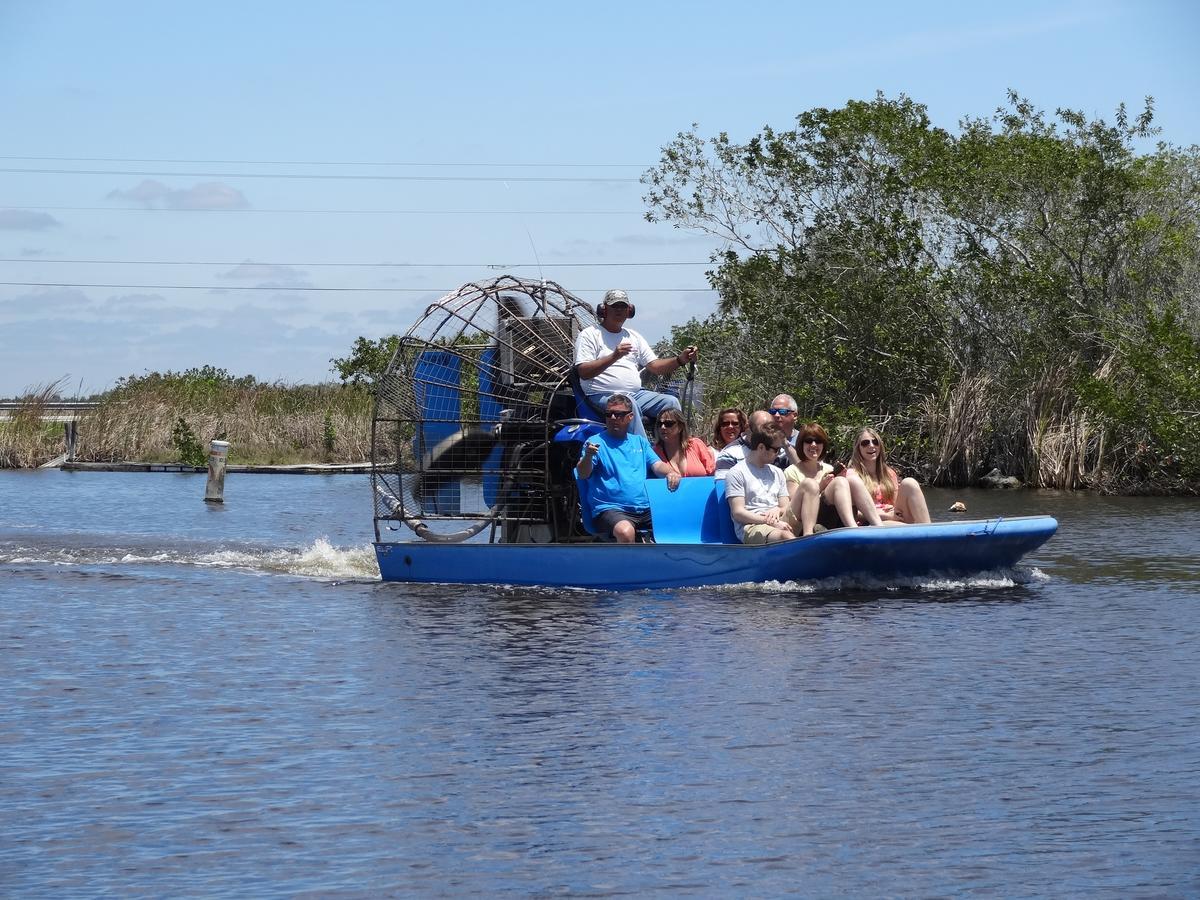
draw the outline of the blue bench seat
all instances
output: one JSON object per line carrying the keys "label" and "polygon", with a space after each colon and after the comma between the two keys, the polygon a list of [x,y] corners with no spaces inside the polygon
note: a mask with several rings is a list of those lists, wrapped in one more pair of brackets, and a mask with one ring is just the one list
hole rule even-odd
{"label": "blue bench seat", "polygon": [[668,491],[666,479],[650,479],[647,485],[653,521],[654,538],[657,544],[738,544],[724,490],[725,482],[711,477],[684,477],[675,492]]}

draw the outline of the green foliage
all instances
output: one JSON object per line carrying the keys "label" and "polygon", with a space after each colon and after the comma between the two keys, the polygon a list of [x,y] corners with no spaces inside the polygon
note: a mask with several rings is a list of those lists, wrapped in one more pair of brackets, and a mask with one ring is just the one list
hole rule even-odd
{"label": "green foliage", "polygon": [[325,454],[327,458],[331,457],[335,448],[336,438],[336,433],[331,415],[327,413],[324,418],[322,436],[322,443]]}
{"label": "green foliage", "polygon": [[205,466],[207,459],[207,455],[188,422],[181,415],[176,421],[171,433],[171,442],[177,454],[178,461],[186,465],[197,466]]}
{"label": "green foliage", "polygon": [[364,337],[357,338],[348,356],[344,358],[334,358],[330,360],[341,381],[351,385],[361,385],[374,383],[383,375],[399,344],[399,336],[393,335],[372,341]]}
{"label": "green foliage", "polygon": [[1126,479],[1142,485],[1166,485],[1200,481],[1200,458],[1194,450],[1200,443],[1200,343],[1190,338],[1173,310],[1160,315],[1149,315],[1144,335],[1135,341],[1127,337],[1112,371],[1084,379],[1080,387],[1082,399],[1105,420],[1114,444],[1110,451]]}
{"label": "green foliage", "polygon": [[[1200,151],[1159,146],[1156,153],[1138,155],[1136,143],[1154,135],[1152,102],[1134,119],[1121,107],[1112,123],[1063,108],[1050,117],[1013,93],[991,118],[964,120],[957,135],[932,127],[923,107],[906,97],[849,102],[844,108],[804,111],[790,131],[765,130],[742,145],[723,134],[703,140],[694,126],[665,147],[659,164],[644,174],[649,219],[711,234],[726,242],[708,278],[720,295],[718,315],[677,327],[672,343],[697,343],[712,405],[759,406],[780,390],[796,395],[803,416],[819,416],[828,424],[888,423],[890,444],[939,471],[970,479],[972,466],[999,464],[1031,479],[1065,483],[1163,480],[1165,471],[1136,466],[1119,435],[1137,433],[1153,457],[1173,460],[1193,432],[1196,403],[1165,361],[1184,371],[1198,350],[1196,324],[1200,319]],[[967,422],[928,414],[952,395]],[[970,384],[988,383],[987,408],[970,401]],[[947,437],[962,435],[974,445],[957,453]],[[932,452],[929,434],[944,438]]]}

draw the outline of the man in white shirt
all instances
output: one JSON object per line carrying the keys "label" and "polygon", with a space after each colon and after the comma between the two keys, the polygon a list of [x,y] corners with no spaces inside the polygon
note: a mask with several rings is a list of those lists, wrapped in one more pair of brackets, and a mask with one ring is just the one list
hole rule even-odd
{"label": "man in white shirt", "polygon": [[633,433],[646,436],[642,416],[656,417],[667,409],[681,410],[678,397],[644,389],[641,380],[642,368],[657,376],[670,374],[697,358],[697,348],[691,345],[675,357],[657,358],[645,339],[637,332],[626,327],[626,321],[634,316],[635,310],[624,290],[614,289],[606,292],[603,301],[597,308],[598,325],[585,328],[576,339],[574,357],[583,390],[596,405],[603,408],[609,395],[620,392],[629,395],[634,402]]}
{"label": "man in white shirt", "polygon": [[773,462],[778,452],[784,445],[784,439],[780,428],[775,422],[767,422],[758,429],[752,427],[747,441],[749,448],[744,459],[730,470],[725,480],[725,493],[737,536],[745,544],[761,544],[793,539],[795,535],[785,517],[789,498],[783,473]]}

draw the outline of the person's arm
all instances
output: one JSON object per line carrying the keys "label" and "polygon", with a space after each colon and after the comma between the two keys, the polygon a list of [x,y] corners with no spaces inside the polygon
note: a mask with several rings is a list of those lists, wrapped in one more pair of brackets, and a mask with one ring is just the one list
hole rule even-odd
{"label": "person's arm", "polygon": [[667,463],[661,460],[656,460],[651,467],[653,472],[660,477],[666,477],[669,491],[674,491],[679,485],[681,478],[679,474]]}
{"label": "person's arm", "polygon": [[799,488],[801,482],[805,476],[801,472],[799,480],[790,476],[790,469],[785,471],[785,484],[789,498],[794,497],[796,492]]}
{"label": "person's arm", "polygon": [[698,354],[696,346],[689,346],[676,356],[658,358],[646,364],[645,369],[652,374],[660,376],[674,373],[681,367],[697,359]]}
{"label": "person's arm", "polygon": [[581,379],[588,380],[596,377],[623,357],[632,352],[632,345],[626,341],[622,341],[616,349],[590,361],[578,361],[578,372]]}
{"label": "person's arm", "polygon": [[763,511],[751,511],[746,509],[744,496],[727,496],[731,517],[736,522],[746,525],[764,524],[776,527],[783,527],[783,508],[773,508]]}
{"label": "person's arm", "polygon": [[594,466],[593,460],[599,450],[599,444],[589,441],[585,445],[583,453],[576,467],[579,476],[585,480],[591,476]]}

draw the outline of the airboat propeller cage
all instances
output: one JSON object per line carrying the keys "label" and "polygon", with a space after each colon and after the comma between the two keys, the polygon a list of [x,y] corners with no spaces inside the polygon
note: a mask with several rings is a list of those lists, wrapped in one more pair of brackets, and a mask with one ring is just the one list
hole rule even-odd
{"label": "airboat propeller cage", "polygon": [[576,335],[592,321],[592,307],[554,282],[503,276],[490,281],[467,284],[430,305],[402,338],[376,389],[372,434],[373,480],[376,536],[402,522],[427,541],[464,540],[491,524],[500,525],[502,542],[560,540],[569,531],[576,515],[571,469],[575,461],[571,444],[553,441],[555,433],[578,414],[569,379]]}

